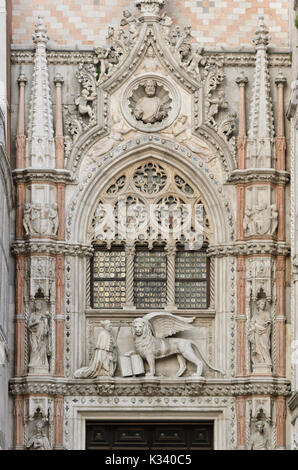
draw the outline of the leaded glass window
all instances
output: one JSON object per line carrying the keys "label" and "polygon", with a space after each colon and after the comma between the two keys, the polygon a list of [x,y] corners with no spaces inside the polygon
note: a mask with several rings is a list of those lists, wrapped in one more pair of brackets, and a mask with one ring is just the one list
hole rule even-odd
{"label": "leaded glass window", "polygon": [[208,260],[205,250],[197,251],[186,251],[182,248],[176,252],[175,272],[175,302],[179,309],[204,309],[208,308],[209,299],[208,284]]}
{"label": "leaded glass window", "polygon": [[110,250],[106,250],[95,246],[95,253],[92,261],[93,267],[92,271],[91,288],[92,296],[91,296],[93,308],[111,309],[124,307],[125,303],[125,294],[126,290],[125,283],[125,252],[123,247],[114,247]]}
{"label": "leaded glass window", "polygon": [[134,269],[134,301],[137,308],[162,308],[166,306],[167,288],[167,266],[166,255],[162,247],[151,250],[145,247],[138,247],[136,251]]}

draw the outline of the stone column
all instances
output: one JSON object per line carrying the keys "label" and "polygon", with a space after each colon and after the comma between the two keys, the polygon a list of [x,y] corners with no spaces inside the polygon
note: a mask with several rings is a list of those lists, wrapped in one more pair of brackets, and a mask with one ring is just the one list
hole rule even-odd
{"label": "stone column", "polygon": [[16,262],[16,303],[15,336],[15,376],[21,376],[25,374],[24,367],[24,347],[25,327],[24,304],[24,289],[25,267],[25,259],[24,255],[17,255]]}
{"label": "stone column", "polygon": [[24,398],[21,396],[15,396],[14,401],[14,448],[18,450],[22,450],[24,447]]}
{"label": "stone column", "polygon": [[125,307],[128,308],[135,308],[134,303],[134,267],[135,249],[135,245],[134,241],[128,241],[125,246],[126,264],[126,303]]}
{"label": "stone column", "polygon": [[246,326],[246,267],[246,261],[244,256],[238,256],[237,263],[237,376],[246,376],[246,356],[245,352],[246,348],[246,336],[245,332]]}
{"label": "stone column", "polygon": [[175,304],[175,265],[176,249],[176,245],[174,241],[168,243],[166,247],[167,263],[167,309],[170,310],[177,309],[177,306]]}
{"label": "stone column", "polygon": [[276,203],[278,214],[278,218],[277,237],[278,241],[285,241],[285,188],[283,184],[278,184],[276,188]]}
{"label": "stone column", "polygon": [[241,184],[237,185],[237,240],[243,240],[244,238],[243,222],[244,218],[245,210],[245,185]]}
{"label": "stone column", "polygon": [[58,182],[56,186],[57,208],[59,225],[58,226],[57,236],[58,240],[64,240],[65,236],[65,184],[59,183]]}
{"label": "stone column", "polygon": [[25,107],[24,103],[25,91],[25,86],[27,82],[26,76],[21,72],[18,79],[19,89],[19,101],[18,122],[16,140],[16,168],[24,168],[25,164],[26,143],[25,130]]}
{"label": "stone column", "polygon": [[239,118],[239,131],[237,140],[238,158],[238,169],[246,169],[246,147],[247,143],[246,126],[246,117],[245,94],[245,87],[248,81],[248,79],[243,72],[236,78],[236,82],[239,86],[240,90],[240,95]]}
{"label": "stone column", "polygon": [[246,428],[245,424],[246,410],[246,401],[244,396],[238,396],[236,399],[236,406],[237,428],[237,448],[238,450],[245,449],[246,445]]}
{"label": "stone column", "polygon": [[63,131],[62,108],[62,85],[64,81],[63,77],[58,73],[57,73],[54,79],[56,90],[56,123],[55,142],[56,164],[56,169],[64,169],[64,140]]}
{"label": "stone column", "polygon": [[64,256],[57,256],[56,261],[56,306],[55,329],[55,376],[64,376],[64,289],[65,285],[64,272]]}
{"label": "stone column", "polygon": [[58,396],[54,398],[54,449],[59,450],[59,449],[63,450],[63,426],[64,404],[64,397],[62,396]]}
{"label": "stone column", "polygon": [[16,238],[18,239],[22,239],[23,237],[24,232],[23,223],[23,214],[24,206],[26,199],[26,188],[24,183],[18,183],[17,186],[16,190],[17,194],[16,197],[17,201],[16,206]]}
{"label": "stone column", "polygon": [[286,77],[280,71],[275,80],[278,89],[277,104],[277,122],[276,145],[276,170],[285,170],[285,159],[286,145],[286,141],[284,133],[284,87],[286,83]]}
{"label": "stone column", "polygon": [[284,397],[278,397],[276,400],[276,448],[281,450],[285,449],[286,443],[286,402]]}
{"label": "stone column", "polygon": [[285,313],[285,277],[286,261],[284,256],[277,256],[276,261],[276,346],[277,350],[276,359],[276,374],[280,377],[285,377],[286,369],[285,359],[286,351],[286,341],[285,320],[286,322]]}

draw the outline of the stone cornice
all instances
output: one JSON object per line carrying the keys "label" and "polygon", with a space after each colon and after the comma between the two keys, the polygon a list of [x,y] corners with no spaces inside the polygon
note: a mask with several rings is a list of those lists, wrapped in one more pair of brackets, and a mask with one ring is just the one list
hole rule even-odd
{"label": "stone cornice", "polygon": [[278,379],[270,377],[246,378],[229,380],[209,379],[204,378],[200,379],[189,377],[183,379],[149,378],[128,379],[118,378],[106,378],[104,377],[93,380],[88,379],[84,380],[76,379],[60,379],[41,377],[27,378],[16,378],[11,380],[9,388],[12,395],[46,394],[51,395],[76,396],[88,396],[92,395],[107,396],[211,396],[249,396],[256,395],[289,396],[291,392],[290,383],[287,379]]}
{"label": "stone cornice", "polygon": [[62,183],[69,184],[74,182],[74,178],[72,174],[69,170],[55,169],[36,169],[26,168],[24,169],[17,169],[12,172],[12,175],[15,182],[31,182],[38,181],[42,180],[55,183]]}
{"label": "stone cornice", "polygon": [[[253,49],[248,51],[234,51],[222,50],[216,51],[205,51],[205,56],[210,58],[211,63],[217,63],[219,59],[223,60],[225,66],[239,67],[240,66],[255,67],[255,50]],[[79,64],[80,62],[89,63],[93,63],[95,54],[93,50],[82,50],[78,51],[70,50],[56,50],[47,48],[47,56],[48,64],[58,65],[66,65]],[[32,48],[20,49],[12,46],[11,59],[12,64],[33,64],[34,58],[34,53]],[[272,51],[268,53],[269,67],[291,67],[290,55],[288,51]]]}
{"label": "stone cornice", "polygon": [[250,241],[237,242],[230,244],[210,245],[207,251],[208,256],[222,257],[223,256],[230,256],[249,255],[262,254],[279,255],[288,256],[290,253],[290,247],[287,243],[283,242],[277,242],[270,240],[266,241],[252,240],[248,240]]}
{"label": "stone cornice", "polygon": [[287,184],[290,180],[290,173],[286,171],[280,171],[273,169],[265,169],[246,169],[242,170],[236,169],[231,172],[227,181],[229,183],[235,184],[236,183],[252,183],[259,182],[263,183],[266,182],[276,184]]}
{"label": "stone cornice", "polygon": [[92,256],[93,252],[93,248],[89,245],[79,244],[73,244],[62,241],[46,240],[38,239],[33,240],[19,241],[15,241],[12,245],[11,250],[13,255],[36,253],[45,253],[54,255],[61,254],[68,256],[79,256],[88,257]]}

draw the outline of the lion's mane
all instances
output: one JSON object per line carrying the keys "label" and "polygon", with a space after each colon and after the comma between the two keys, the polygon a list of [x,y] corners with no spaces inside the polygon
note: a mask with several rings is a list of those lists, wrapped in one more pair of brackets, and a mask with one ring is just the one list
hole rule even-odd
{"label": "lion's mane", "polygon": [[[138,353],[143,357],[146,355],[146,351],[154,349],[154,338],[151,327],[148,321],[147,321],[143,319],[137,319],[133,321],[132,326],[132,332],[134,339],[136,348]],[[141,336],[137,336],[135,333],[135,329],[134,328],[137,323],[141,323],[143,326],[143,332]]]}

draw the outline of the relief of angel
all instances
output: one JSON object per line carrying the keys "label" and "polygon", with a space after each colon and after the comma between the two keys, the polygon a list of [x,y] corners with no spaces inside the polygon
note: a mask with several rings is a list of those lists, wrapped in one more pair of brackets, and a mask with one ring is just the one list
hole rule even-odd
{"label": "relief of angel", "polygon": [[[207,361],[195,342],[189,339],[177,338],[166,338],[179,332],[195,328],[190,324],[194,321],[195,317],[189,318],[180,317],[166,312],[155,312],[144,315],[144,317],[135,319],[132,323],[132,330],[136,351],[142,358],[146,360],[149,366],[149,371],[145,374],[152,377],[156,375],[155,360],[176,354],[179,365],[179,369],[176,375],[179,377],[186,371],[186,360],[196,365],[196,371],[193,376],[198,377],[202,377],[203,367],[203,361],[210,369],[223,373],[222,371],[211,366]],[[132,351],[126,354],[128,356],[136,353]]]}

